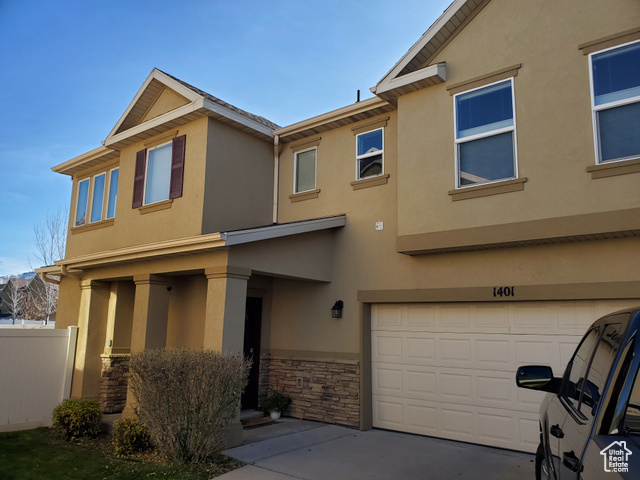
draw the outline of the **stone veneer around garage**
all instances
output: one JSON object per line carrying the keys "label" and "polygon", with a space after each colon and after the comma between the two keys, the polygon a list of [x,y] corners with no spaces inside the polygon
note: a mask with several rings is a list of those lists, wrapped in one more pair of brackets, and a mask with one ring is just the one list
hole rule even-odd
{"label": "stone veneer around garage", "polygon": [[262,394],[266,388],[266,383],[264,376],[268,376],[268,388],[284,390],[293,400],[288,412],[292,417],[357,428],[360,428],[360,366],[358,360],[279,356],[266,354],[261,356],[261,376]]}
{"label": "stone veneer around garage", "polygon": [[122,412],[126,404],[127,390],[127,376],[129,369],[130,354],[103,354],[101,357],[102,363],[99,402],[103,413],[115,413]]}

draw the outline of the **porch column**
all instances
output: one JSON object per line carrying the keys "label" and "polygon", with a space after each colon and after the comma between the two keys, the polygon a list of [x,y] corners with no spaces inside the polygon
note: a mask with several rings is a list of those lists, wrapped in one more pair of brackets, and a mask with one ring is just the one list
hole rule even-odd
{"label": "porch column", "polygon": [[[203,348],[228,353],[243,353],[247,286],[247,282],[251,274],[250,269],[227,266],[216,268],[209,268],[204,271],[208,280]],[[240,404],[238,404],[236,419],[229,426],[227,435],[226,448],[242,445],[242,426],[240,422]]]}
{"label": "porch column", "polygon": [[167,279],[160,276],[147,274],[134,276],[135,294],[131,342],[131,353],[136,353],[148,349],[164,348],[166,344],[167,327],[170,291],[170,283]]}
{"label": "porch column", "polygon": [[242,268],[227,266],[228,267],[210,268],[205,270],[208,281],[205,320],[204,339],[203,345],[204,349],[233,353],[243,353],[247,282],[251,274],[251,270]]}
{"label": "porch column", "polygon": [[[167,279],[157,275],[146,274],[134,276],[135,290],[135,295],[131,336],[131,354],[137,353],[147,349],[158,349],[166,347],[167,326],[171,285]],[[125,419],[134,415],[133,407],[134,399],[129,387],[127,394],[126,405],[122,415]]]}
{"label": "porch column", "polygon": [[99,394],[102,364],[100,356],[103,352],[105,342],[107,315],[109,296],[109,284],[93,280],[82,280],[80,284],[81,296],[78,320],[78,335],[71,395],[72,398],[87,398],[98,400]]}

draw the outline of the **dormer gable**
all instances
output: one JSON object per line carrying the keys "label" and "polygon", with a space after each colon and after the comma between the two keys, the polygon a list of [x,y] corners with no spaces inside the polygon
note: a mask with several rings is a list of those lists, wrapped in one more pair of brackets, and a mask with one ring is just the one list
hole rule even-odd
{"label": "dormer gable", "polygon": [[491,0],[455,0],[425,33],[394,66],[371,90],[377,96],[393,104],[397,104],[397,97],[424,88],[446,81],[446,66],[444,62],[434,64],[430,62]]}
{"label": "dormer gable", "polygon": [[251,114],[233,106],[158,69],[154,69],[147,78],[125,111],[102,144],[117,150],[138,141],[146,139],[168,130],[181,126],[203,116],[208,116],[257,137],[270,141],[273,136],[273,130],[280,127],[265,118]]}
{"label": "dormer gable", "polygon": [[161,115],[198,100],[200,96],[158,69],[154,69],[148,77],[107,138],[125,131]]}

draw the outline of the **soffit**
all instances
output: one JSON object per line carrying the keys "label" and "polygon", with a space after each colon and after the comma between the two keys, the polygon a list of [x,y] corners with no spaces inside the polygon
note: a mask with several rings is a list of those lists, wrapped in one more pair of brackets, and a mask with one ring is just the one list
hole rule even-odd
{"label": "soffit", "polygon": [[119,159],[120,153],[114,150],[103,146],[74,158],[51,168],[53,172],[74,176],[84,172],[112,162]]}
{"label": "soffit", "polygon": [[[446,80],[446,76],[433,76],[433,72],[428,69],[434,67],[430,63],[436,54],[455,37],[490,0],[455,0],[439,18],[379,82],[376,86],[371,89],[373,93],[390,102],[394,102],[398,96],[431,86]],[[408,75],[415,76],[410,82],[400,82],[402,87],[393,87],[393,83]]]}
{"label": "soffit", "polygon": [[280,137],[281,142],[286,143],[327,131],[396,110],[395,106],[381,99],[374,97],[327,113],[322,115],[311,118],[274,131],[274,133]]}

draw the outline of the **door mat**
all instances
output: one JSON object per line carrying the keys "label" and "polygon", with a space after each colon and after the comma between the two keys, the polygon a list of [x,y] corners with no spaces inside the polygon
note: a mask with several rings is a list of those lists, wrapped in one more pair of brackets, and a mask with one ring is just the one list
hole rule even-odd
{"label": "door mat", "polygon": [[274,420],[267,416],[265,417],[260,417],[245,419],[241,420],[241,422],[243,429],[247,430],[261,427],[274,424],[283,423]]}

